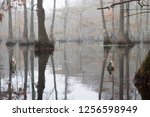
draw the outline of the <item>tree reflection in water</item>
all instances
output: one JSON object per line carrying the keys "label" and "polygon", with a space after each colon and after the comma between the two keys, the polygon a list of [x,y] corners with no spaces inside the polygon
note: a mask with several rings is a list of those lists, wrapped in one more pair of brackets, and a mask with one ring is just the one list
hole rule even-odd
{"label": "tree reflection in water", "polygon": [[[138,45],[133,48],[124,48],[112,47],[112,49],[106,48],[101,47],[96,51],[99,46],[95,44],[91,44],[87,45],[82,43],[80,50],[80,58],[77,52],[77,43],[69,43],[61,46],[56,45],[55,53],[54,55],[52,50],[49,54],[43,52],[38,54],[38,58],[34,58],[34,46],[30,47],[16,45],[13,47],[0,46],[3,52],[0,52],[0,58],[1,88],[1,99],[34,99],[40,99],[38,100],[47,99],[56,99],[54,100],[63,99],[124,99],[141,99],[139,94],[135,89],[133,82],[133,78],[137,68],[139,68],[140,64],[139,59],[144,60],[144,57],[148,50],[149,49],[144,48],[144,52],[142,49],[142,56],[137,55]],[[110,60],[113,60],[115,65],[115,70],[112,75],[113,75],[112,79],[109,79],[109,75],[106,68]],[[17,64],[17,73],[12,75],[11,70],[7,69],[11,66],[10,62],[14,56]],[[48,68],[47,62],[50,61],[51,69]],[[37,88],[35,88],[35,83],[37,83]],[[83,73],[82,68],[84,71],[84,76],[81,74]],[[7,51],[6,55],[2,54]],[[78,59],[82,58],[82,62]],[[68,50],[67,49],[68,47],[72,47]],[[48,98],[46,96],[52,96]],[[19,53],[21,49],[21,54]]]}
{"label": "tree reflection in water", "polygon": [[37,93],[38,91],[38,97],[37,98],[38,100],[42,100],[44,88],[45,88],[45,73],[46,65],[48,61],[49,57],[51,54],[46,53],[48,54],[42,53],[38,55],[38,88],[37,86],[38,90]]}
{"label": "tree reflection in water", "polygon": [[112,48],[110,47],[104,47],[104,58],[102,66],[101,78],[99,92],[99,100],[101,100],[101,95],[103,87],[104,74],[106,65],[106,61],[110,50]]}
{"label": "tree reflection in water", "polygon": [[28,50],[29,50],[28,46],[21,46],[20,48],[22,51],[24,59],[24,89],[23,87],[24,100],[28,99],[27,98],[27,84],[28,80],[27,82],[28,76]]}
{"label": "tree reflection in water", "polygon": [[9,60],[8,64],[9,62],[9,74],[8,87],[8,100],[11,100],[12,98],[12,92],[13,94],[12,90],[13,92],[12,84],[12,80],[13,70],[12,66],[13,68],[12,62],[13,56],[14,46],[9,46],[11,47],[7,47],[8,51],[8,56]]}

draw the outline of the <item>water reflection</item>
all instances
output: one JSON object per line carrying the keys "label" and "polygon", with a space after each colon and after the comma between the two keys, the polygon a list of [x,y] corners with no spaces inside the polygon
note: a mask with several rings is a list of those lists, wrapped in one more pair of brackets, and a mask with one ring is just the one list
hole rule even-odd
{"label": "water reflection", "polygon": [[[137,90],[134,86],[133,79],[135,74],[148,52],[149,46],[147,45],[136,45],[132,48],[124,47],[118,47],[114,46],[110,47],[105,47],[101,46],[96,43],[84,43],[80,44],[76,43],[66,43],[60,44],[56,43],[55,51],[50,54],[41,54],[36,57],[34,51],[34,46],[22,47],[17,44],[14,46],[8,47],[2,42],[0,45],[0,87],[0,99],[13,99],[11,100],[19,99],[36,100],[34,99],[55,100],[60,100],[64,99],[68,100],[81,99],[96,99],[94,100],[103,99],[141,99],[141,97]],[[111,77],[107,69],[107,67],[110,61],[114,62],[115,69]],[[16,70],[14,73],[12,70],[12,60],[15,59],[16,63]],[[138,52],[141,51],[141,53]]]}
{"label": "water reflection", "polygon": [[14,72],[13,68],[14,70],[13,66],[14,67],[13,63],[14,65],[12,58],[13,60],[13,54],[14,46],[10,47],[7,47],[8,51],[8,56],[9,70],[9,74],[8,87],[8,99],[11,100],[12,96],[12,92],[13,88],[12,83],[12,77]]}
{"label": "water reflection", "polygon": [[106,64],[107,59],[109,52],[111,48],[109,47],[104,47],[104,58],[102,66],[102,70],[101,77],[100,85],[99,98],[101,101],[102,95],[101,97],[103,87],[104,75]]}
{"label": "water reflection", "polygon": [[23,86],[24,100],[28,99],[27,98],[27,84],[28,80],[27,82],[28,78],[28,50],[29,50],[28,46],[24,46],[22,47],[21,45],[20,50],[22,51],[24,60],[24,88]]}
{"label": "water reflection", "polygon": [[34,47],[31,46],[29,49],[30,53],[30,59],[31,69],[30,67],[31,71],[31,86],[32,88],[31,87],[32,91],[32,100],[35,100],[35,90],[34,81],[35,83],[34,76]]}
{"label": "water reflection", "polygon": [[43,99],[43,92],[45,88],[45,75],[46,65],[48,61],[50,54],[43,54],[41,53],[38,57],[38,78],[37,91],[38,95],[37,99],[39,100]]}

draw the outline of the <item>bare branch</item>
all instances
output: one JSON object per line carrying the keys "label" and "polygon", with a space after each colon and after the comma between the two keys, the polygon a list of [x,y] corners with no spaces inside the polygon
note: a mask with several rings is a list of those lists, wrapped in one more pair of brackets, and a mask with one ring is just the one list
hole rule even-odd
{"label": "bare branch", "polygon": [[114,3],[109,6],[108,6],[101,8],[97,8],[97,10],[105,9],[109,9],[121,4],[123,4],[131,2],[138,1],[138,4],[142,7],[147,5],[142,5],[140,4],[140,0],[128,0],[126,1]]}
{"label": "bare branch", "polygon": [[140,14],[146,13],[150,13],[150,12],[145,11],[143,12],[142,12],[131,14],[123,17],[128,17]]}

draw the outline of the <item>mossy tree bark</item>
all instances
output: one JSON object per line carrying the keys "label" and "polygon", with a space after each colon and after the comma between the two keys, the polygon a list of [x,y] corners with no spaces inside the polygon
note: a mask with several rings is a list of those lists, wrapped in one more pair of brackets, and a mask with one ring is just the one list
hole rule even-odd
{"label": "mossy tree bark", "polygon": [[138,90],[141,95],[142,99],[145,100],[149,100],[150,98],[150,50],[147,56],[143,62],[137,73],[135,75],[134,79],[134,83]]}

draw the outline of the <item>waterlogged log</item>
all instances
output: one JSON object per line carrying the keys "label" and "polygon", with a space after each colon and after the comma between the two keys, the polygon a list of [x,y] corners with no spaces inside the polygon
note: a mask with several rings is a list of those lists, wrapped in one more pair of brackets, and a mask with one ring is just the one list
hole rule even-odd
{"label": "waterlogged log", "polygon": [[149,52],[142,64],[138,71],[135,75],[134,79],[134,83],[138,90],[141,95],[142,99],[145,100],[149,100],[150,98],[150,50]]}

